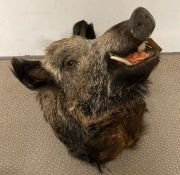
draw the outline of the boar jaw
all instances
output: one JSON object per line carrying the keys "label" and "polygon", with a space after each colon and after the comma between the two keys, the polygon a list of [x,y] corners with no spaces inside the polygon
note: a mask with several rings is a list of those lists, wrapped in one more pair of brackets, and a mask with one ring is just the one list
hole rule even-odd
{"label": "boar jaw", "polygon": [[119,55],[115,55],[109,54],[111,55],[110,58],[118,62],[116,63],[122,65],[121,63],[125,64],[126,65],[130,66],[141,63],[141,62],[146,61],[146,60],[151,58],[156,59],[158,59],[159,52],[158,48],[152,47],[151,47],[149,43],[149,46],[147,41],[144,41],[138,48],[137,52],[131,53],[124,57],[118,56]]}

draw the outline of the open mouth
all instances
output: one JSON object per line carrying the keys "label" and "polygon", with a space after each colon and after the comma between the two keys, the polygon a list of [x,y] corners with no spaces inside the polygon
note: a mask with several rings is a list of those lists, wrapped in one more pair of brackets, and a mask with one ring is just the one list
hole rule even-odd
{"label": "open mouth", "polygon": [[162,49],[153,39],[149,38],[147,40],[140,44],[136,52],[130,53],[123,57],[117,55],[113,55],[111,54],[110,58],[115,61],[119,65],[124,65],[131,66],[136,65],[140,63],[150,59],[152,58],[156,58],[162,50]]}

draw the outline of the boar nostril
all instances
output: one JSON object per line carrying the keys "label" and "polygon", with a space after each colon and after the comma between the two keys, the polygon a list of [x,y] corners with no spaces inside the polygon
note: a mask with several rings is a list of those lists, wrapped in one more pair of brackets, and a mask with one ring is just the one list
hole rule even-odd
{"label": "boar nostril", "polygon": [[145,18],[148,19],[149,18],[148,15],[145,15]]}
{"label": "boar nostril", "polygon": [[137,26],[140,27],[141,27],[142,23],[138,23]]}

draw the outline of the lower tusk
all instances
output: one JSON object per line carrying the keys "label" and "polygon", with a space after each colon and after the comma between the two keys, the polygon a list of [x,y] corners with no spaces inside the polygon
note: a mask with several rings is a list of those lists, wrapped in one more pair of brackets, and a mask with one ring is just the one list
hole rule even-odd
{"label": "lower tusk", "polygon": [[117,56],[111,56],[110,58],[116,61],[121,62],[129,66],[133,65],[131,62],[124,58]]}

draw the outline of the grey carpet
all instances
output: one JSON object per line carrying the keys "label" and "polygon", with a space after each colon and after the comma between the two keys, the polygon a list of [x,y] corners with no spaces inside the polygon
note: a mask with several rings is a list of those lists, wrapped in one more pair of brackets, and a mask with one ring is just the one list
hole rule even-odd
{"label": "grey carpet", "polygon": [[[63,145],[54,135],[49,125],[44,121],[42,113],[39,106],[36,102],[35,97],[35,92],[28,90],[15,79],[9,69],[10,65],[9,60],[1,60],[0,63],[0,175],[83,175],[95,175],[100,173],[96,169],[71,157]],[[180,175],[180,55],[163,55],[159,66],[153,73],[150,78],[153,83],[151,85],[151,92],[147,99],[148,107],[150,112],[146,114],[145,119],[148,125],[148,132],[140,141],[136,150],[131,150],[123,151],[121,155],[114,161],[107,165],[111,172],[105,170],[105,175]]]}

